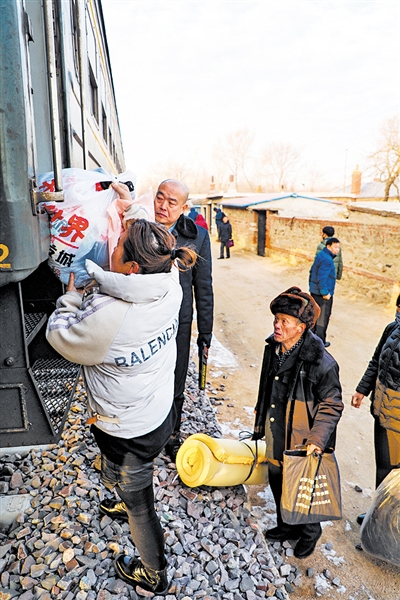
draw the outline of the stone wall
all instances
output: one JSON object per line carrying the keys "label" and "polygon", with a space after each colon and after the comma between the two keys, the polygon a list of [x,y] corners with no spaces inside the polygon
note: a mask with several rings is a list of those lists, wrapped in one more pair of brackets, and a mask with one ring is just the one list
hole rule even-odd
{"label": "stone wall", "polygon": [[232,226],[232,234],[235,244],[235,248],[246,250],[252,252],[257,252],[257,221],[258,217],[256,212],[243,209],[234,208],[223,206],[222,209],[228,218]]}
{"label": "stone wall", "polygon": [[348,212],[348,220],[352,222],[364,223],[368,223],[376,226],[379,225],[393,225],[400,228],[400,214],[395,214],[392,212],[386,212],[382,210],[378,212],[377,210],[366,209],[359,207],[354,208],[350,208]]}
{"label": "stone wall", "polygon": [[306,219],[282,217],[268,213],[266,243],[267,255],[272,256],[276,255],[285,256],[293,264],[300,262],[311,264],[314,258],[316,248],[321,238],[321,228],[328,224],[335,228],[335,236],[341,241],[344,267],[342,282],[355,295],[386,304],[394,303],[400,291],[400,227],[392,224],[385,225],[381,224],[360,222],[350,222],[349,220],[331,221],[316,219]]}

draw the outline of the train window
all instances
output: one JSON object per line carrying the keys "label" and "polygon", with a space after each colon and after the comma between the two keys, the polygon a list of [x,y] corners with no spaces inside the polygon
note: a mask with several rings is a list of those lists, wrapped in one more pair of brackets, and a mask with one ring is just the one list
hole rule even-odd
{"label": "train window", "polygon": [[89,81],[90,85],[91,107],[91,112],[97,123],[99,123],[99,119],[98,96],[98,86],[90,62],[89,63]]}
{"label": "train window", "polygon": [[108,133],[107,116],[103,104],[102,107],[102,126],[103,138],[106,144],[107,144],[108,138]]}
{"label": "train window", "polygon": [[79,82],[79,30],[78,17],[77,0],[71,0],[71,22],[72,38],[73,48],[74,62],[75,72]]}
{"label": "train window", "polygon": [[87,55],[98,87],[99,75],[98,66],[98,56],[96,40],[96,33],[95,35],[96,28],[94,22],[92,21],[92,17],[91,13],[89,9],[89,5],[95,3],[85,1],[84,3],[86,6],[86,39]]}

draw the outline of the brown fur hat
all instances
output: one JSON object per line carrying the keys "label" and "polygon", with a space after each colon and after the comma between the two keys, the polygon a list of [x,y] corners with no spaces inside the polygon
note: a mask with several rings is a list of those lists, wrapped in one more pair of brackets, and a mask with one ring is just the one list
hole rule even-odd
{"label": "brown fur hat", "polygon": [[279,295],[271,302],[270,307],[271,311],[274,315],[278,313],[287,314],[296,317],[302,322],[306,324],[307,329],[311,329],[315,324],[320,314],[320,308],[314,299],[308,293],[301,291],[301,289],[297,287],[292,287]]}

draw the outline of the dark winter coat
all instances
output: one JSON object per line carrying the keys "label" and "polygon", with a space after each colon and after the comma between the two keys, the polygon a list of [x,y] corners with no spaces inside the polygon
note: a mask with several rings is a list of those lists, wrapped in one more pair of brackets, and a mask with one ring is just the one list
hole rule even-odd
{"label": "dark winter coat", "polygon": [[210,240],[208,231],[203,228],[199,227],[189,218],[181,215],[176,223],[175,227],[172,232],[177,241],[177,247],[188,246],[194,249],[199,256],[194,267],[186,271],[180,273],[180,281],[183,292],[183,298],[179,316],[179,323],[191,323],[193,318],[193,293],[195,298],[197,315],[197,325],[199,334],[204,334],[211,335],[213,324],[213,310],[214,304],[212,282],[212,266]]}
{"label": "dark winter coat", "polygon": [[198,212],[192,207],[189,212],[188,215],[188,217],[194,221],[195,221],[198,215]]}
{"label": "dark winter coat", "polygon": [[221,242],[226,242],[230,239],[232,238],[232,227],[230,223],[229,222],[223,223],[225,222],[221,222],[219,226],[219,238]]}
{"label": "dark winter coat", "polygon": [[261,439],[265,434],[267,411],[271,416],[278,403],[286,402],[284,430],[288,448],[294,449],[296,445],[314,444],[322,449],[335,447],[336,427],[344,407],[342,400],[341,387],[339,379],[339,368],[333,357],[326,352],[322,341],[309,330],[305,331],[304,340],[293,361],[289,357],[275,373],[271,396],[266,393],[271,363],[278,346],[272,335],[266,340],[260,382],[253,439]]}
{"label": "dark winter coat", "polygon": [[[392,322],[386,327],[363,376],[356,389],[356,391],[367,397],[372,391],[371,400],[371,410],[372,414],[378,417],[381,423],[385,428],[400,432],[400,327],[396,322]],[[381,393],[377,395],[377,383],[378,379],[381,385]],[[392,390],[399,393],[388,395],[388,389]]]}
{"label": "dark winter coat", "polygon": [[333,259],[334,255],[326,246],[316,257],[310,270],[309,281],[309,285],[310,293],[323,296],[329,294],[333,295],[334,293],[336,281],[336,274]]}
{"label": "dark winter coat", "polygon": [[215,212],[215,218],[217,228],[221,224],[224,214],[222,210],[221,209],[217,209]]}

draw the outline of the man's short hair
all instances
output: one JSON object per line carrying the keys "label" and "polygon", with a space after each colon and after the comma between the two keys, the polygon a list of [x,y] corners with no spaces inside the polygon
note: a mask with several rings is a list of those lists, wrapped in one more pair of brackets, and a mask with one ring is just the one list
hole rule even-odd
{"label": "man's short hair", "polygon": [[329,238],[330,237],[334,236],[335,231],[333,227],[331,226],[326,226],[322,229],[322,233],[326,234]]}
{"label": "man's short hair", "polygon": [[326,239],[326,246],[329,246],[333,244],[334,243],[340,243],[340,240],[338,238],[334,237],[331,237]]}
{"label": "man's short hair", "polygon": [[397,296],[396,305],[398,307],[400,307],[400,293],[398,297]]}

